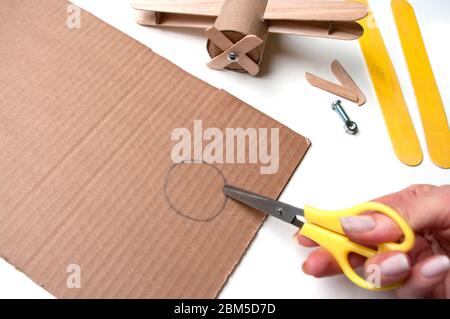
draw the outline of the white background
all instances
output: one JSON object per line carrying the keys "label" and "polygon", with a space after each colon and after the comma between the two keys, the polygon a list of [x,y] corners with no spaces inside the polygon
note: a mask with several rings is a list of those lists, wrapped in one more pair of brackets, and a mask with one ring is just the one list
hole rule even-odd
{"label": "white background", "polygon": [[[132,10],[126,0],[73,0],[76,4],[146,45],[192,74],[217,87],[222,88],[301,134],[311,139],[312,146],[281,197],[283,201],[299,206],[308,204],[325,209],[345,208],[378,196],[399,190],[414,183],[450,184],[450,171],[441,169],[432,164],[427,153],[417,106],[392,15],[389,0],[370,1],[373,10],[399,77],[410,112],[417,129],[425,155],[423,164],[415,168],[405,166],[395,157],[358,43],[332,40],[281,35],[271,35],[267,46],[260,76],[256,78],[244,74],[210,70],[205,65],[208,60],[203,32],[197,30],[165,29],[143,27],[134,23]],[[324,279],[311,278],[302,273],[301,265],[310,250],[298,246],[291,238],[296,228],[270,218],[264,224],[250,248],[220,294],[220,298],[377,298],[392,297],[392,294],[367,292],[351,284],[343,277]],[[411,0],[416,12],[448,115],[450,112],[450,91],[448,85],[450,70],[450,48],[448,42],[450,31],[450,2],[446,0]],[[348,114],[360,127],[359,135],[351,136],[344,133],[342,124],[336,114],[329,109],[335,97],[310,86],[303,77],[306,71],[331,79],[329,64],[335,57],[340,61],[367,95],[368,103],[361,108],[349,102],[343,102]],[[0,258],[0,298],[51,298],[52,296]]]}

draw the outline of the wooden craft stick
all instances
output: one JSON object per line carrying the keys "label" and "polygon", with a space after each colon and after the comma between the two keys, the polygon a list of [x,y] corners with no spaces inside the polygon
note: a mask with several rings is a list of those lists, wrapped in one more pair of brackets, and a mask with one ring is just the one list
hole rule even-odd
{"label": "wooden craft stick", "polygon": [[344,86],[348,88],[351,88],[356,94],[358,98],[357,105],[361,106],[366,103],[366,98],[364,94],[359,87],[350,76],[339,62],[338,60],[334,60],[331,64],[331,69],[333,74],[340,83]]}
{"label": "wooden craft stick", "polygon": [[392,0],[392,7],[403,50],[409,70],[417,101],[426,138],[429,153],[432,161],[438,166],[446,169],[450,168],[450,130],[443,103],[434,75],[413,7],[406,0]]}
{"label": "wooden craft stick", "polygon": [[310,73],[306,73],[305,76],[307,81],[312,85],[316,87],[346,99],[352,101],[356,103],[358,102],[358,97],[356,93],[350,88],[345,87],[326,80],[319,77]]}
{"label": "wooden craft stick", "polygon": [[264,20],[291,20],[295,21],[299,20],[306,21],[353,21],[360,20],[368,15],[367,7],[357,2],[327,1],[316,1],[280,0],[271,0],[268,4],[264,16]]}
{"label": "wooden craft stick", "polygon": [[[313,1],[309,0],[305,1],[291,0],[269,0],[264,14],[264,20],[298,20],[321,21],[355,21],[364,18],[367,14],[367,8],[359,3],[354,1],[350,2],[334,1]],[[148,10],[165,13],[173,13],[193,15],[211,16],[216,17],[219,15],[225,0],[130,0],[130,3],[133,8],[141,10]]]}
{"label": "wooden craft stick", "polygon": [[342,40],[354,40],[360,38],[363,34],[364,31],[361,25],[355,22],[332,22],[330,29],[330,22],[318,21],[301,21],[279,20],[271,20],[269,24],[269,33],[290,34],[304,36],[318,37]]}
{"label": "wooden craft stick", "polygon": [[[359,41],[378,99],[392,143],[395,152],[400,161],[409,166],[417,166],[422,162],[423,158],[422,150],[412,121],[394,68],[380,32],[372,13],[369,16],[361,21],[365,31],[364,36]],[[368,6],[368,0],[360,0],[358,1]]]}
{"label": "wooden craft stick", "polygon": [[136,22],[141,25],[150,26],[173,27],[179,27],[192,28],[205,29],[210,27],[214,25],[215,18],[210,16],[194,15],[189,15],[173,13],[164,13],[151,11],[139,10],[135,9],[134,16]]}
{"label": "wooden craft stick", "polygon": [[198,15],[218,17],[223,4],[224,0],[154,0],[130,0],[130,4],[133,8],[141,10],[147,10],[166,13],[174,13],[192,15]]}

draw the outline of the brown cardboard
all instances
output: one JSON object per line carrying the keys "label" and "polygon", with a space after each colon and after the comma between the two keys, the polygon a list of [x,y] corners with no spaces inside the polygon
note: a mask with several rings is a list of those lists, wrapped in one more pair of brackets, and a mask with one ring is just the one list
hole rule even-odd
{"label": "brown cardboard", "polygon": [[[263,221],[263,215],[221,196],[220,188],[224,181],[274,198],[278,196],[308,148],[309,141],[222,90],[217,89],[192,76],[137,42],[82,10],[81,29],[69,29],[66,25],[68,3],[60,0],[30,1],[2,0],[0,4],[0,97],[0,246],[0,255],[54,295],[61,298],[176,297],[215,297],[242,256]],[[194,120],[202,120],[203,127],[231,128],[280,128],[280,161],[278,173],[271,175],[260,175],[260,164],[188,164],[174,165],[170,155],[173,144],[170,138],[172,130],[180,126],[192,129]],[[67,288],[70,265],[78,265],[81,270],[81,288]]]}

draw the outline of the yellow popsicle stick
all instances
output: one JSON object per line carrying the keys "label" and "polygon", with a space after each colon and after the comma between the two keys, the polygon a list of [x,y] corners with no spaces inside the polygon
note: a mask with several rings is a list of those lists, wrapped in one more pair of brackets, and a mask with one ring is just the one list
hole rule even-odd
{"label": "yellow popsicle stick", "polygon": [[[400,161],[409,166],[417,166],[423,161],[423,155],[418,138],[405,101],[401,89],[397,76],[380,32],[372,14],[370,11],[368,17],[359,22],[364,28],[364,34],[359,41],[378,99],[392,143],[395,152]],[[357,0],[360,2],[368,5],[367,0]]]}
{"label": "yellow popsicle stick", "polygon": [[393,0],[391,4],[406,61],[408,66],[419,109],[427,143],[429,153],[432,160],[436,165],[442,168],[450,169],[450,133],[449,126],[444,107],[436,82],[431,65],[421,33],[413,7],[406,0]]}

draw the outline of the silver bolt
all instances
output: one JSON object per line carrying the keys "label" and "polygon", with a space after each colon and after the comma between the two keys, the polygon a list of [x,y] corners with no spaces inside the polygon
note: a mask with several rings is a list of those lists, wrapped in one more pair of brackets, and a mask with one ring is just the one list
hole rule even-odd
{"label": "silver bolt", "polygon": [[278,215],[281,215],[279,216],[283,215],[283,209],[282,208],[278,208],[277,211]]}
{"label": "silver bolt", "polygon": [[332,103],[332,109],[338,113],[338,114],[345,124],[344,128],[345,128],[347,134],[354,135],[358,132],[358,127],[356,123],[350,120],[350,119],[343,108],[342,103],[340,100],[338,100]]}
{"label": "silver bolt", "polygon": [[233,62],[237,62],[239,60],[239,56],[238,53],[234,52],[230,52],[228,55],[228,57],[227,57],[229,61]]}

